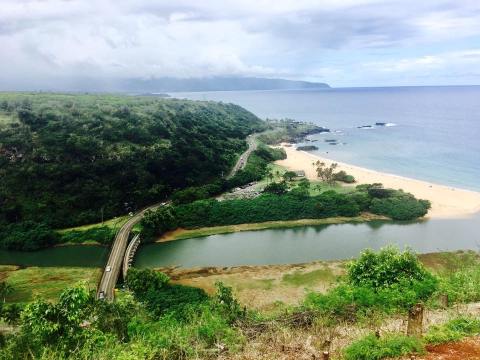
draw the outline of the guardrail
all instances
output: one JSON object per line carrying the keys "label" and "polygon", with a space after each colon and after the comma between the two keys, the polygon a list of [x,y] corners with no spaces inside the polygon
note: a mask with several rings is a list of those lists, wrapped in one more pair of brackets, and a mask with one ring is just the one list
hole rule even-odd
{"label": "guardrail", "polygon": [[123,277],[125,280],[128,271],[133,261],[134,256],[137,249],[140,244],[140,235],[138,234],[133,238],[128,245],[124,255],[122,273],[123,271]]}

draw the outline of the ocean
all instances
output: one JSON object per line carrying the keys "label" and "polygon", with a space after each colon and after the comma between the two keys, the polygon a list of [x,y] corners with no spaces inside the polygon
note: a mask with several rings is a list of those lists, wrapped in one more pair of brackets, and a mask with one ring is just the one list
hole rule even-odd
{"label": "ocean", "polygon": [[[323,90],[238,91],[181,93],[172,93],[171,96],[196,100],[208,100],[228,102],[240,105],[262,118],[289,118],[302,121],[308,121],[330,129],[331,133],[313,135],[308,143],[317,146],[319,150],[311,152],[328,158],[380,171],[462,188],[480,191],[480,86],[449,86],[445,87],[343,88]],[[336,140],[335,146],[324,140]],[[384,126],[375,126],[382,122]]]}

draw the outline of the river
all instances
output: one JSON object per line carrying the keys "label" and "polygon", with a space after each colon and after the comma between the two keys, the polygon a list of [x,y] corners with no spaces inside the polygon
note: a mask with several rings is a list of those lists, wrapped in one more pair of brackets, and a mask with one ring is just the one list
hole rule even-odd
{"label": "river", "polygon": [[[193,267],[202,266],[226,266],[300,263],[318,260],[345,259],[356,256],[365,248],[379,249],[390,244],[403,248],[408,247],[421,253],[467,249],[479,251],[480,247],[480,235],[478,231],[479,214],[473,218],[444,220],[439,219],[411,222],[374,221],[366,223],[344,224],[300,227],[287,229],[273,229],[233,233],[144,245],[137,252],[134,265],[141,268],[150,267],[173,266]],[[0,251],[0,264],[15,264],[27,266],[102,266],[106,260],[107,248],[92,246],[65,246],[29,253]]]}

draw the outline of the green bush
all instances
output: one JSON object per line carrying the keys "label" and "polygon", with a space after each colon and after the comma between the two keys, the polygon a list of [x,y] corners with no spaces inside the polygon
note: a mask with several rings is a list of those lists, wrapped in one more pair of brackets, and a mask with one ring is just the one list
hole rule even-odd
{"label": "green bush", "polygon": [[199,304],[209,299],[206,293],[201,289],[187,286],[172,284],[169,283],[169,277],[163,273],[149,269],[144,269],[140,270],[135,268],[130,268],[127,274],[126,281],[127,286],[134,294],[139,301],[146,303],[148,309],[158,317],[168,312],[176,312],[179,318],[183,318],[185,307]]}
{"label": "green bush", "polygon": [[150,269],[139,269],[132,267],[128,270],[125,282],[126,280],[126,285],[136,296],[141,297],[150,290],[157,291],[163,288],[168,284],[170,280],[168,276],[161,272]]}
{"label": "green bush", "polygon": [[424,353],[424,347],[421,340],[400,334],[390,334],[378,339],[373,333],[353,343],[344,349],[344,355],[346,360],[379,360],[387,358],[399,357],[403,355],[414,353]]}
{"label": "green bush", "polygon": [[476,302],[480,301],[480,267],[476,263],[472,265],[463,267],[458,270],[444,274],[440,278],[440,293],[448,295],[449,302]]}
{"label": "green bush", "polygon": [[160,289],[150,289],[145,293],[137,297],[145,302],[149,310],[156,315],[160,316],[169,312],[175,312],[177,317],[184,320],[189,313],[188,308],[193,306],[193,308],[208,300],[208,296],[203,289],[188,286],[173,284],[168,284]]}
{"label": "green bush", "polygon": [[356,180],[355,180],[354,176],[347,174],[345,171],[341,170],[334,175],[334,180],[336,181],[340,181],[342,182],[352,184],[350,183],[355,183]]}
{"label": "green bush", "polygon": [[461,340],[464,337],[476,335],[480,334],[480,318],[460,317],[462,318],[453,319],[442,325],[434,326],[430,327],[424,338],[427,343],[433,344],[437,344]]}
{"label": "green bush", "polygon": [[370,211],[375,214],[385,215],[395,220],[412,220],[426,215],[431,206],[430,202],[426,200],[418,200],[413,195],[399,191],[394,193],[388,197],[376,198],[373,199],[370,206]]}
{"label": "green bush", "polygon": [[393,247],[388,247],[376,252],[369,249],[363,251],[358,259],[353,261],[348,264],[348,278],[350,283],[356,286],[364,285],[378,288],[390,286],[405,281],[422,281],[432,276],[419,261],[416,255],[410,250],[402,252]]}
{"label": "green bush", "polygon": [[369,286],[355,286],[345,283],[340,284],[325,294],[317,293],[308,293],[304,304],[309,308],[313,308],[326,316],[352,321],[368,316],[373,313],[387,314],[404,313],[409,309],[420,301],[424,301],[428,300],[436,289],[436,283],[429,280],[427,281],[407,281],[383,288],[375,289]]}
{"label": "green bush", "polygon": [[306,306],[317,310],[323,314],[348,320],[354,320],[360,316],[366,316],[373,312],[385,313],[390,314],[400,312],[404,312],[417,303],[428,301],[438,289],[438,280],[421,265],[415,255],[409,251],[402,253],[392,248],[387,248],[375,253],[370,250],[364,251],[359,259],[353,261],[349,264],[346,278],[337,286],[325,294],[315,293],[308,294],[305,301]]}

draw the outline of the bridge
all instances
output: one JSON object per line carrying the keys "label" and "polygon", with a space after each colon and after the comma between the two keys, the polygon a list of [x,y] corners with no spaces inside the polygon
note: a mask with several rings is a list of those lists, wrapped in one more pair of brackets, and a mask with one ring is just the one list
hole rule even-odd
{"label": "bridge", "polygon": [[130,233],[134,225],[141,221],[145,212],[148,210],[153,210],[165,204],[156,204],[141,211],[135,214],[121,227],[117,233],[106,265],[103,272],[97,291],[97,299],[106,300],[110,301],[114,299],[114,289],[120,273],[125,256]]}

